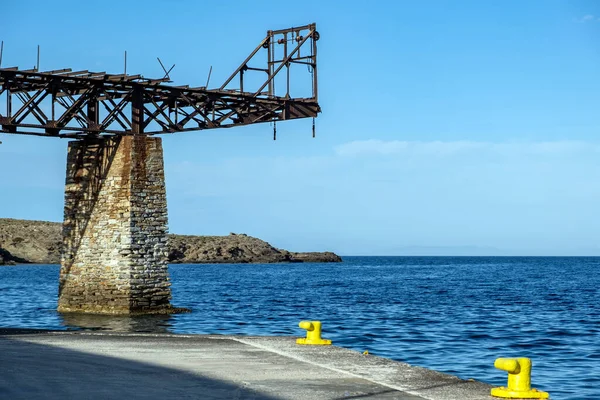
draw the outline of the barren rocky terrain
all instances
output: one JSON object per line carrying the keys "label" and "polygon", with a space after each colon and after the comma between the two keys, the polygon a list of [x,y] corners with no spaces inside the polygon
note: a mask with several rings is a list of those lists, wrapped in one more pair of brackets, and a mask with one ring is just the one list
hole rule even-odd
{"label": "barren rocky terrain", "polygon": [[[267,263],[290,262],[340,262],[341,258],[332,252],[299,253],[275,248],[263,240],[243,234],[232,234],[225,236],[211,236],[169,235],[169,263]],[[61,240],[61,224],[52,222],[9,219],[0,219],[0,264],[30,263],[47,264],[60,264]]]}

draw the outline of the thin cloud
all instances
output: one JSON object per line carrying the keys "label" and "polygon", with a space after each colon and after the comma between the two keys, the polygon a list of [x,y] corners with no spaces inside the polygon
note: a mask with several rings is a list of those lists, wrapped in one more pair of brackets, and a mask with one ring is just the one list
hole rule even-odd
{"label": "thin cloud", "polygon": [[591,14],[587,14],[580,18],[575,18],[574,21],[580,23],[588,23],[596,21],[600,21],[600,18],[597,17]]}

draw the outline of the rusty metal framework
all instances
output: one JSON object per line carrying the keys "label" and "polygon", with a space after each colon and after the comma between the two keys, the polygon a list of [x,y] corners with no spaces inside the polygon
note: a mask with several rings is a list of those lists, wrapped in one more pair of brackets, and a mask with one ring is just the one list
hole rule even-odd
{"label": "rusty metal framework", "polygon": [[[254,50],[220,87],[211,90],[206,87],[169,86],[170,78],[148,79],[140,75],[112,74],[66,69],[41,72],[37,70],[21,70],[17,67],[0,69],[0,98],[6,102],[5,111],[0,108],[0,120],[1,132],[7,133],[69,138],[82,138],[119,135],[150,135],[236,126],[264,122],[316,117],[321,110],[318,103],[317,66],[317,43],[319,36],[314,23],[305,26],[268,32],[266,36]],[[296,76],[291,73],[292,66],[301,66],[308,72],[311,82],[310,95],[295,97],[290,96],[290,81]],[[259,67],[249,66],[258,59],[258,54],[267,52],[267,63]]]}

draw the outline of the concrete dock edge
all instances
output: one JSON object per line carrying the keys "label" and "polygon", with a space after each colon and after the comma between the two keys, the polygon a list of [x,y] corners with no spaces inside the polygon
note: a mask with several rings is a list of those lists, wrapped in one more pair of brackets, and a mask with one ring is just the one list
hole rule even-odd
{"label": "concrete dock edge", "polygon": [[162,398],[231,399],[386,399],[470,400],[490,399],[490,385],[472,380],[464,380],[457,377],[391,360],[334,346],[297,346],[293,337],[273,337],[86,332],[58,332],[36,333],[23,332],[19,334],[0,334],[0,398],[20,399],[117,398],[142,399]]}

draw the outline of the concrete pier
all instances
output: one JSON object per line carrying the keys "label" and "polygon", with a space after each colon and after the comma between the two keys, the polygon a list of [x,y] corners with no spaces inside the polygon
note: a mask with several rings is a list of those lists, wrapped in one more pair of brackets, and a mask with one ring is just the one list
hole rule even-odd
{"label": "concrete pier", "polygon": [[0,397],[13,400],[42,398],[51,400],[124,398],[129,399],[294,399],[387,399],[471,400],[490,399],[490,385],[470,380],[463,380],[456,377],[394,361],[333,346],[297,346],[293,337],[258,337],[57,332],[53,333],[26,333],[4,332],[0,337]]}
{"label": "concrete pier", "polygon": [[168,312],[172,310],[170,303],[171,294],[167,268],[167,211],[161,139],[142,136],[113,137],[69,142],[63,229],[63,251],[60,274],[58,310],[62,312],[79,312],[113,314],[131,314]]}

